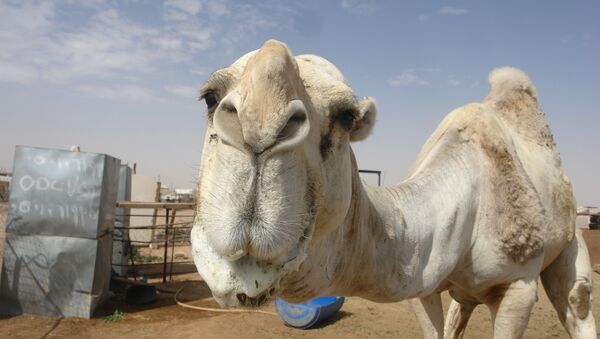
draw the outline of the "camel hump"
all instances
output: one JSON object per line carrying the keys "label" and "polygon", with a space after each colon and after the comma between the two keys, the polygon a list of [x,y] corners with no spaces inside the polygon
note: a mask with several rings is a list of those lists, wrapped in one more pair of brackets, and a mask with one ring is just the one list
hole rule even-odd
{"label": "camel hump", "polygon": [[524,94],[536,100],[537,100],[537,91],[526,73],[519,69],[512,67],[500,67],[491,71],[488,77],[488,81],[491,88],[488,98],[499,100],[514,98],[514,94]]}
{"label": "camel hump", "polygon": [[519,69],[512,67],[497,68],[490,72],[488,79],[490,87],[490,91],[484,101],[484,104],[491,105],[493,110],[510,126],[521,135],[528,137],[528,139],[533,140],[540,144],[553,148],[554,146],[553,138],[543,112],[539,107],[536,89],[526,73]]}

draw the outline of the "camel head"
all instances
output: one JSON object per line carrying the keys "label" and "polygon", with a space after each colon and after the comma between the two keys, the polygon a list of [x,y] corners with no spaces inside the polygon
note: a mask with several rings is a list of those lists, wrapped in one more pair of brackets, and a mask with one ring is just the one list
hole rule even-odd
{"label": "camel head", "polygon": [[203,151],[198,185],[197,214],[192,234],[193,256],[199,272],[212,290],[213,295],[222,306],[257,306],[277,292],[280,279],[297,268],[306,259],[306,249],[312,239],[323,236],[340,225],[348,212],[352,194],[352,177],[356,167],[349,142],[365,139],[369,134],[375,121],[376,110],[374,101],[368,97],[359,102],[340,71],[325,59],[312,55],[293,56],[285,44],[270,39],[259,49],[243,56],[230,66],[214,72],[200,90],[200,97],[205,101],[208,112],[208,124]]}

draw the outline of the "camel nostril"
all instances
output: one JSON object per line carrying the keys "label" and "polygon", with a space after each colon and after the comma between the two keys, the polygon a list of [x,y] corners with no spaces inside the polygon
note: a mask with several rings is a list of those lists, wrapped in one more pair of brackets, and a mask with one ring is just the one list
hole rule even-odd
{"label": "camel nostril", "polygon": [[306,114],[303,110],[293,115],[288,121],[285,127],[278,133],[277,139],[279,142],[287,140],[292,138],[298,134],[302,127],[302,124],[307,120]]}
{"label": "camel nostril", "polygon": [[243,132],[242,126],[238,114],[238,103],[239,99],[236,93],[232,93],[227,95],[216,108],[213,114],[213,124],[216,134],[223,143],[234,147],[242,151],[245,151],[244,141],[242,136]]}
{"label": "camel nostril", "polygon": [[221,108],[224,112],[235,115],[239,114],[238,113],[236,108],[231,102],[227,101],[222,103]]}
{"label": "camel nostril", "polygon": [[305,111],[302,110],[297,112],[289,119],[288,123],[301,123],[305,121],[307,117]]}
{"label": "camel nostril", "polygon": [[308,133],[310,123],[309,123],[307,110],[301,100],[292,100],[286,109],[289,117],[286,123],[279,132],[276,140],[280,145],[287,145],[287,147],[291,147],[300,144],[306,137]]}

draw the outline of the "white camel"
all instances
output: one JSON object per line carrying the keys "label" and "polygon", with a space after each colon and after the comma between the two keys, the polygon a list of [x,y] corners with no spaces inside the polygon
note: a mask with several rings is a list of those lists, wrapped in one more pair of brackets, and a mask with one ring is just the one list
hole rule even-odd
{"label": "white camel", "polygon": [[200,170],[197,215],[192,233],[193,254],[197,268],[221,306],[258,306],[273,294],[295,303],[320,295],[358,296],[377,302],[393,302],[411,298],[421,324],[426,337],[444,337],[444,317],[439,293],[448,289],[453,298],[445,328],[446,337],[461,337],[473,307],[483,303],[491,310],[495,338],[522,337],[535,301],[539,276],[568,333],[575,338],[597,337],[591,307],[591,270],[586,245],[574,229],[575,209],[571,185],[564,173],[550,130],[537,103],[537,92],[523,71],[502,67],[489,74],[490,92],[482,103],[469,104],[450,113],[427,141],[405,181],[394,187],[372,187],[361,181],[349,142],[367,138],[373,127],[377,110],[371,97],[359,102],[340,71],[325,59],[312,55],[293,56],[285,44],[269,40],[258,50],[247,54],[228,67],[215,72],[200,90],[208,108],[208,123]]}

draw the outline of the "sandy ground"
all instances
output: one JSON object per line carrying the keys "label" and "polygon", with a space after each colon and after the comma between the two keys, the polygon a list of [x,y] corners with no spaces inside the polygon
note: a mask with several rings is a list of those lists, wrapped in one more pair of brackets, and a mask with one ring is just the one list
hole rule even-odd
{"label": "sandy ground", "polygon": [[[175,304],[172,293],[163,292],[156,303],[144,306],[132,306],[125,303],[122,295],[116,295],[102,305],[93,319],[70,318],[60,319],[31,315],[13,316],[0,316],[0,338],[80,337],[89,338],[105,338],[124,337],[151,338],[158,337],[181,338],[185,337],[202,338],[338,338],[418,338],[422,337],[417,321],[407,302],[378,304],[358,298],[348,298],[340,311],[326,322],[311,330],[299,330],[285,326],[277,316],[252,313],[233,314],[201,311],[184,308]],[[524,338],[568,338],[541,286],[538,292],[539,300],[535,306]],[[175,276],[175,281],[158,286],[171,291],[185,287],[178,299],[192,305],[216,307],[207,287],[197,274]],[[465,338],[491,338],[491,319],[485,306],[479,306],[475,311],[466,330]],[[596,300],[592,306],[596,319],[600,319],[600,284],[596,282],[594,289]],[[110,323],[106,322],[106,317],[117,310],[124,313],[122,319]],[[4,225],[3,212],[4,206],[0,205],[0,225]],[[448,307],[450,299],[448,295],[443,294],[444,307]],[[272,302],[264,306],[265,310],[276,311]],[[1,226],[0,237],[0,247],[3,247],[4,234]],[[600,282],[600,275],[595,273],[594,280]]]}

